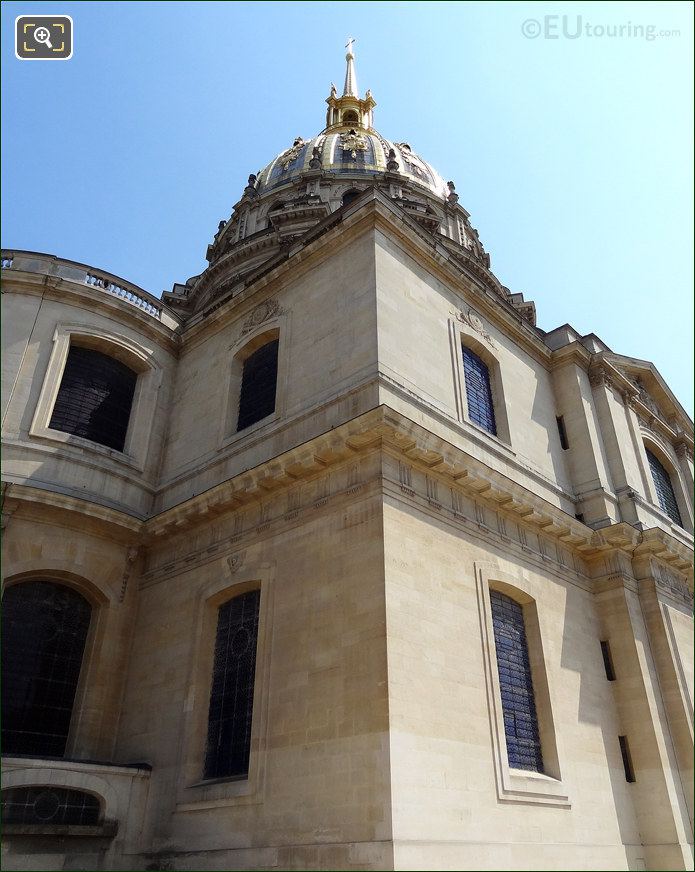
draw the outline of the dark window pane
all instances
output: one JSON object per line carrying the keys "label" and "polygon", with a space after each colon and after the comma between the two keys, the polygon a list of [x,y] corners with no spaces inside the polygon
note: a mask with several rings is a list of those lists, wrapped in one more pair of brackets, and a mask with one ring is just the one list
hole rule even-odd
{"label": "dark window pane", "polygon": [[208,722],[208,733],[204,772],[204,778],[242,777],[248,774],[250,750],[260,592],[255,590],[236,597],[219,608]]}
{"label": "dark window pane", "polygon": [[647,448],[646,452],[660,507],[676,525],[683,526],[682,521],[675,494],[669,473],[656,456]]}
{"label": "dark window pane", "polygon": [[626,736],[619,736],[619,743],[624,769],[626,781],[633,784],[636,780],[633,767],[628,741]]}
{"label": "dark window pane", "polygon": [[280,342],[276,339],[262,346],[254,352],[244,361],[240,394],[237,430],[240,431],[273,413],[275,409],[278,357],[278,346]]}
{"label": "dark window pane", "polygon": [[517,602],[497,591],[490,591],[491,608],[500,686],[509,766],[513,768],[543,772],[543,766],[533,687],[522,608]]}
{"label": "dark window pane", "polygon": [[97,351],[77,346],[70,346],[61,383],[49,426],[54,429],[82,437],[119,451],[123,451],[134,393],[137,374],[123,363]]}
{"label": "dark window pane", "polygon": [[2,629],[2,749],[4,754],[22,754],[57,757],[64,754],[92,607],[80,594],[65,586],[43,581],[31,581],[13,585],[7,589],[3,598]]}
{"label": "dark window pane", "polygon": [[496,427],[488,367],[481,358],[464,346],[463,351],[464,374],[469,417],[471,421],[496,436]]}
{"label": "dark window pane", "polygon": [[96,796],[78,790],[48,786],[31,786],[7,789],[2,792],[2,820],[4,824],[43,825],[74,825],[79,826],[98,825],[100,821],[100,801]]}
{"label": "dark window pane", "polygon": [[356,190],[349,190],[343,195],[342,200],[342,206],[346,206],[355,200],[360,196],[360,192]]}

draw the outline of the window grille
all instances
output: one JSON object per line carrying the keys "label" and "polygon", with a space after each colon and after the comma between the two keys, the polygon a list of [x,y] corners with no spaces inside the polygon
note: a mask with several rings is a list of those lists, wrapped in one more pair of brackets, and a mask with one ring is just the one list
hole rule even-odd
{"label": "window grille", "polygon": [[3,598],[2,623],[2,749],[4,754],[21,754],[54,757],[63,757],[70,726],[73,706],[91,614],[91,606],[80,594],[67,587],[45,581],[27,581],[8,587]]}
{"label": "window grille", "polygon": [[683,526],[682,521],[670,475],[666,469],[656,456],[648,449],[646,449],[647,456],[660,507],[676,525]]}
{"label": "window grille", "polygon": [[275,339],[262,346],[255,351],[244,361],[241,384],[237,430],[240,431],[273,413],[275,409],[279,341]]}
{"label": "window grille", "polygon": [[5,789],[2,793],[2,819],[4,824],[35,825],[57,825],[94,826],[100,824],[101,804],[96,796],[79,790],[48,786],[29,786]]}
{"label": "window grille", "polygon": [[123,363],[98,351],[71,345],[68,355],[60,386],[50,422],[50,428],[85,438],[118,451],[123,451],[130,416],[137,374]]}
{"label": "window grille", "polygon": [[463,353],[464,375],[467,399],[468,413],[471,421],[496,436],[496,427],[490,380],[488,367],[480,357],[464,346]]}
{"label": "window grille", "polygon": [[510,767],[520,769],[543,772],[543,765],[532,678],[527,645],[522,606],[509,597],[497,591],[490,591],[491,607],[508,758]]}
{"label": "window grille", "polygon": [[219,608],[209,709],[207,743],[204,770],[204,778],[243,777],[248,774],[250,751],[253,701],[260,598],[260,590],[254,590],[231,599]]}

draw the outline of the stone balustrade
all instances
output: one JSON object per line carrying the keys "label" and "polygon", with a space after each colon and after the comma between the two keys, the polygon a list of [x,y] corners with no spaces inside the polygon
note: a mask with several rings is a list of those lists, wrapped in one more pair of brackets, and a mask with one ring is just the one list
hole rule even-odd
{"label": "stone balustrade", "polygon": [[164,307],[160,300],[137,286],[121,278],[104,271],[95,269],[87,265],[58,258],[52,255],[21,251],[2,251],[2,269],[42,274],[87,285],[96,291],[114,296],[135,307],[174,330],[179,324],[177,317]]}

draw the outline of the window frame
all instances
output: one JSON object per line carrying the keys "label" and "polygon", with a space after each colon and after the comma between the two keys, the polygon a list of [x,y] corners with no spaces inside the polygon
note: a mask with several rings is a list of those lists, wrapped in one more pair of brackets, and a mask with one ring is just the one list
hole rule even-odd
{"label": "window frame", "polygon": [[[652,441],[643,440],[644,455],[646,466],[647,479],[649,492],[648,497],[655,509],[668,518],[669,523],[683,530],[687,530],[686,522],[689,520],[690,514],[683,498],[684,491],[679,469],[663,449]],[[648,454],[650,453],[659,462],[667,476],[679,514],[680,520],[676,520],[662,507]]]}
{"label": "window frame", "polygon": [[[545,633],[541,623],[536,600],[532,594],[532,588],[522,569],[518,576],[500,570],[496,564],[475,562],[475,571],[478,602],[482,633],[485,682],[492,739],[492,750],[498,800],[502,802],[567,807],[571,806],[567,787],[562,778],[561,761],[564,757],[559,736],[555,728],[552,702],[553,696],[547,661],[544,654],[543,637]],[[497,665],[495,637],[491,611],[490,590],[496,590],[514,600],[522,606],[544,767],[543,773],[509,767],[501,692]]]}
{"label": "window frame", "polygon": [[[83,651],[81,667],[76,687],[65,750],[62,758],[45,758],[67,760],[78,754],[83,755],[86,747],[91,749],[94,739],[82,713],[97,705],[102,668],[101,659],[108,630],[110,597],[97,586],[79,576],[55,569],[47,568],[18,573],[7,578],[2,587],[3,596],[9,588],[26,582],[43,581],[70,588],[83,597],[91,607],[90,621]],[[3,758],[13,756],[4,753]]]}
{"label": "window frame", "polygon": [[[512,443],[500,363],[498,358],[487,345],[483,344],[474,334],[473,330],[468,331],[467,326],[458,319],[451,318],[449,331],[452,357],[454,364],[453,371],[457,418],[460,423],[472,428],[476,434],[480,434],[508,450],[512,448]],[[463,360],[463,351],[464,345],[487,365],[496,429],[495,435],[470,419]]]}
{"label": "window frame", "polygon": [[[225,560],[219,564],[218,578],[201,590],[197,598],[195,631],[192,635],[192,654],[183,728],[183,754],[179,764],[176,793],[176,811],[198,811],[203,808],[260,803],[264,799],[268,697],[270,682],[270,643],[275,571],[274,564],[245,564],[235,572]],[[205,779],[204,774],[210,696],[213,676],[214,652],[219,607],[239,595],[255,589],[260,590],[260,595],[250,753],[247,777],[233,776]]]}
{"label": "window frame", "polygon": [[[145,468],[152,432],[158,390],[162,380],[163,370],[153,357],[150,351],[127,336],[81,325],[57,324],[53,337],[53,345],[28,435],[34,438],[81,448],[142,472]],[[51,428],[50,423],[66,365],[69,349],[74,345],[98,351],[124,363],[137,373],[137,377],[123,451],[111,448],[86,438]]]}
{"label": "window frame", "polygon": [[[66,757],[68,750],[68,744],[75,717],[76,704],[78,700],[78,690],[85,666],[85,661],[87,654],[87,646],[94,617],[94,606],[90,600],[72,586],[63,584],[51,577],[24,579],[22,583],[8,586],[3,592],[3,610],[6,614],[8,606],[6,598],[10,592],[20,594],[27,591],[29,585],[46,585],[52,588],[64,589],[87,606],[86,621],[80,628],[80,633],[82,641],[79,658],[79,666],[73,674],[72,693],[69,709],[69,717],[66,717],[67,727],[65,731],[62,750],[59,754],[57,748],[51,751],[46,749],[45,713],[40,725],[43,729],[37,730],[39,724],[31,721],[31,730],[37,738],[36,745],[44,745],[40,751],[17,750],[13,751],[5,751],[6,746],[10,742],[3,742],[3,752],[11,756],[22,756],[27,755],[41,757],[48,759],[57,758],[62,759]],[[43,682],[49,677],[35,668],[31,673],[33,687],[37,679]],[[77,612],[77,602],[73,601],[66,603],[65,613],[73,610]],[[69,694],[60,700],[62,704],[60,708],[68,715],[67,700]],[[17,652],[9,650],[9,659],[16,662]],[[57,682],[67,687],[67,683],[64,679],[65,672],[59,670],[62,680]],[[43,653],[41,660],[45,660],[45,651],[37,641],[36,648]],[[25,607],[20,610],[24,618],[29,610]],[[9,663],[5,660],[4,669],[9,671]],[[8,628],[6,628],[8,637],[12,637]],[[59,719],[54,715],[54,723]],[[35,689],[31,696],[36,697]],[[65,633],[61,640],[65,642]],[[64,660],[60,666],[66,666]],[[77,657],[73,662],[77,664]],[[62,731],[57,738],[63,735]],[[32,614],[36,614],[35,608]],[[52,675],[49,680],[53,679]]]}
{"label": "window frame", "polygon": [[[221,450],[249,437],[254,436],[271,427],[284,416],[287,400],[289,360],[289,322],[287,314],[281,312],[264,321],[255,328],[242,333],[237,340],[228,346],[229,361],[223,385],[224,395],[223,400],[220,404],[222,411],[219,426],[217,449]],[[237,430],[239,403],[244,362],[249,355],[272,339],[278,339],[278,355],[275,402],[275,409],[273,413],[241,430]]]}
{"label": "window frame", "polygon": [[[229,780],[248,780],[250,765],[250,740],[245,772],[231,772],[227,774],[208,774],[208,768],[209,748],[211,739],[215,734],[210,730],[214,720],[211,716],[211,710],[213,706],[213,693],[215,686],[215,675],[218,670],[217,656],[220,639],[220,628],[223,617],[222,610],[236,601],[253,594],[257,594],[258,606],[258,614],[256,618],[256,630],[253,642],[253,678],[251,682],[253,686],[251,706],[251,732],[253,732],[253,703],[256,691],[255,665],[257,657],[258,645],[258,624],[260,620],[260,586],[247,588],[242,592],[238,591],[218,604],[216,608],[216,617],[215,638],[208,705],[208,712],[205,751],[203,765],[202,781],[207,782]],[[226,650],[227,657],[222,665],[226,673],[229,662],[229,649]],[[225,711],[225,716],[229,717],[229,712]],[[221,761],[217,760],[218,768]]]}

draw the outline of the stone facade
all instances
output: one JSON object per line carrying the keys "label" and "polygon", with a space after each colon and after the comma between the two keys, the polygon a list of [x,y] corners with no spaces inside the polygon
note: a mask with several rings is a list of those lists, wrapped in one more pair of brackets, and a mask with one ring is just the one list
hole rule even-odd
{"label": "stone facade", "polygon": [[[535,307],[501,286],[455,192],[404,144],[387,143],[372,129],[373,97],[358,98],[350,49],[344,94],[330,96],[326,130],[313,140],[297,142],[250,183],[208,251],[210,268],[158,300],[119,277],[56,257],[21,251],[3,251],[3,567],[6,586],[40,578],[78,590],[93,609],[64,758],[6,757],[4,789],[28,785],[76,788],[100,797],[103,820],[95,827],[9,826],[3,862],[6,869],[686,869],[692,865],[692,542],[693,425],[652,364],[614,353],[594,335],[580,336],[567,324],[547,334],[535,326]],[[240,779],[202,779],[217,611],[220,604],[250,589],[261,589],[248,777]],[[49,426],[72,343],[124,360],[138,376],[123,452]],[[522,605],[544,763],[542,773],[513,769],[508,762],[489,590],[501,591]],[[244,356],[271,337],[279,340],[275,412],[240,432],[236,424]],[[478,427],[469,412],[461,345],[474,351],[488,368],[497,434]],[[375,154],[373,169],[334,162],[323,150],[326,140],[359,136]],[[668,469],[682,523],[677,524],[661,509],[646,450]],[[635,781],[628,782],[618,737],[627,737]],[[616,680],[607,680],[600,642],[609,642]]]}

